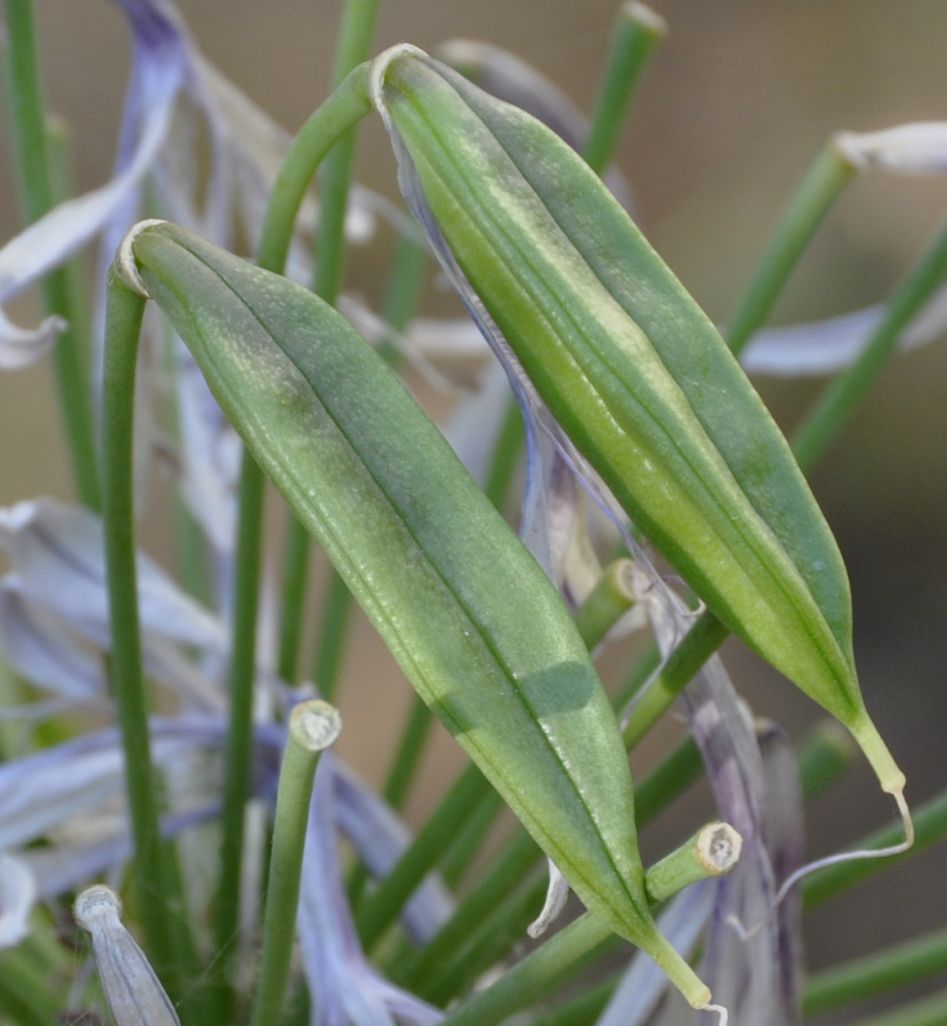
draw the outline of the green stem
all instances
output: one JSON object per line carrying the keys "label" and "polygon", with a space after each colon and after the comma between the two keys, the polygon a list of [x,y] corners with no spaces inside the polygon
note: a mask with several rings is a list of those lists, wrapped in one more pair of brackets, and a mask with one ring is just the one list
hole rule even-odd
{"label": "green stem", "polygon": [[525,436],[525,432],[522,415],[518,403],[511,399],[507,404],[494,447],[484,484],[484,494],[500,512],[505,514],[507,503]]}
{"label": "green stem", "polygon": [[352,610],[352,597],[346,585],[335,569],[331,569],[319,631],[314,668],[314,679],[321,693],[329,699],[334,699],[337,694],[340,674]]}
{"label": "green stem", "polygon": [[[424,982],[454,971],[459,963],[469,960],[468,942],[478,935],[518,938],[542,902],[544,880],[538,880],[515,898],[508,900],[530,870],[540,863],[542,853],[525,831],[520,831],[476,887],[458,907],[452,917],[425,948],[397,966],[399,980],[412,989],[423,989]],[[636,822],[639,832],[701,775],[704,766],[692,738],[686,738],[635,786]],[[800,752],[800,770],[804,795],[815,793],[817,780],[823,789],[833,783],[850,764],[850,760],[835,761],[831,766],[811,753],[822,746],[822,731],[813,731],[813,738],[804,742]]]}
{"label": "green stem", "polygon": [[811,977],[806,990],[803,1007],[806,1015],[816,1014],[930,977],[947,969],[947,929],[934,932],[819,972]]}
{"label": "green stem", "polygon": [[383,792],[386,801],[393,809],[400,809],[403,805],[433,722],[430,711],[420,698],[415,697],[401,741],[399,749]]}
{"label": "green stem", "polygon": [[263,929],[263,944],[259,977],[250,1019],[250,1026],[266,1026],[277,1021],[282,1009],[291,963],[309,809],[317,763],[322,752],[337,739],[342,723],[337,711],[325,702],[314,700],[295,705],[290,716],[287,739],[279,779]]}
{"label": "green stem", "polygon": [[[544,996],[574,977],[612,945],[620,942],[607,925],[586,912],[542,944],[491,986],[479,992],[445,1017],[442,1026],[494,1026],[513,1013],[527,1006],[538,996]],[[646,893],[660,888],[654,876],[657,866],[646,872],[645,883]],[[682,875],[680,882],[684,885],[693,881]],[[705,877],[716,875],[708,868]],[[671,889],[667,896],[676,892]]]}
{"label": "green stem", "polygon": [[816,725],[809,733],[800,746],[797,755],[800,779],[804,801],[809,802],[825,793],[853,764],[859,751],[851,734],[835,719],[825,719]]}
{"label": "green stem", "polygon": [[414,841],[390,873],[360,907],[356,916],[356,925],[363,944],[367,949],[376,942],[394,920],[419,883],[449,845],[451,840],[461,827],[472,806],[489,786],[479,770],[471,764],[458,778],[439,807],[416,836]]}
{"label": "green stem", "polygon": [[[403,332],[421,301],[427,266],[428,255],[426,247],[411,234],[401,234],[398,238],[382,305],[382,319],[397,332]],[[378,345],[378,352],[391,367],[398,367],[401,352],[390,337],[385,336]]]}
{"label": "green stem", "polygon": [[654,50],[666,33],[666,22],[642,3],[624,3],[620,8],[613,31],[610,52],[583,154],[588,165],[599,174],[603,172],[614,152],[636,86]]}
{"label": "green stem", "polygon": [[468,815],[468,820],[441,862],[440,873],[446,885],[452,890],[456,890],[470,869],[472,860],[471,853],[477,851],[486,839],[495,823],[497,811],[491,802],[482,802]]}
{"label": "green stem", "polygon": [[[345,250],[344,229],[357,140],[355,124],[339,136],[326,159],[320,187],[319,219],[316,238],[313,292],[329,304],[336,305],[343,278]],[[309,564],[309,535],[293,514],[289,513],[284,557],[278,671],[283,680],[293,683],[297,678],[300,639]],[[332,78],[332,90],[339,88],[354,68],[368,58],[380,0],[346,0],[336,47],[336,61]]]}
{"label": "green stem", "polygon": [[856,362],[829,384],[793,439],[793,448],[800,466],[806,471],[810,468],[839,434],[859,403],[863,400],[885,365],[894,353],[901,334],[921,308],[947,276],[947,228],[944,228],[932,246],[902,281],[887,304],[883,319],[870,337]]}
{"label": "green stem", "polygon": [[556,1009],[535,1021],[535,1026],[588,1026],[596,1021],[604,1010],[616,988],[620,974],[612,974],[610,977],[585,989],[565,1002],[556,1002]]}
{"label": "green stem", "polygon": [[[238,921],[245,802],[248,792],[252,731],[252,690],[255,668],[256,619],[262,539],[263,477],[249,453],[244,452],[241,476],[237,549],[235,560],[231,678],[231,713],[225,761],[225,787],[220,878],[217,895],[215,932],[224,980],[228,970],[228,953],[235,935]],[[271,193],[262,231],[258,264],[265,269],[279,273],[283,271],[298,211],[315,171],[339,137],[372,109],[366,92],[367,64],[355,68],[306,122],[291,145]],[[228,1022],[232,1019],[233,995],[225,982],[219,991],[218,1019]]]}
{"label": "green stem", "polygon": [[[427,983],[458,972],[458,966],[471,960],[467,945],[476,936],[500,938],[500,942],[492,942],[491,952],[507,937],[515,939],[520,937],[542,903],[546,880],[537,879],[513,898],[514,893],[529,872],[542,862],[542,851],[524,830],[520,830],[476,887],[457,908],[454,914],[424,949],[405,962],[397,979],[408,987],[427,994]],[[702,771],[702,763],[695,744],[689,739],[636,786],[635,805],[637,827],[641,829],[678,793]]]}
{"label": "green stem", "polygon": [[[856,884],[913,856],[933,844],[947,838],[947,791],[914,809],[915,843],[910,850],[902,854],[883,859],[867,859],[839,863],[814,872],[803,884],[804,906],[810,907],[824,902]],[[904,829],[901,818],[856,843],[853,848],[873,850],[892,846],[903,840]]]}
{"label": "green stem", "polygon": [[636,821],[639,831],[691,785],[703,773],[703,763],[698,749],[692,738],[687,737],[652,769],[635,788],[635,807]]}
{"label": "green stem", "polygon": [[626,749],[633,750],[658,720],[671,706],[684,688],[700,670],[709,657],[715,653],[727,638],[728,630],[708,611],[700,616],[682,641],[672,653],[631,713],[623,733]]}
{"label": "green stem", "polygon": [[591,650],[597,647],[605,638],[608,633],[635,604],[636,596],[631,578],[633,563],[627,559],[618,559],[611,563],[604,571],[575,614],[575,623],[587,646]]}
{"label": "green stem", "polygon": [[122,737],[126,786],[133,842],[137,898],[149,952],[159,974],[171,972],[173,964],[173,934],[168,912],[168,895],[160,831],[156,779],[151,760],[148,721],[148,702],[142,668],[135,554],[132,467],[135,368],[145,299],[132,291],[112,271],[108,279],[103,391],[103,478],[105,486],[102,515],[105,546],[112,645],[110,675]]}
{"label": "green stem", "polygon": [[337,140],[362,117],[371,111],[371,103],[365,88],[370,65],[364,63],[353,69],[327,99],[310,117],[297,134],[282,165],[271,195],[265,218],[258,262],[265,269],[281,272],[285,265],[296,217],[310,183],[319,165]]}
{"label": "green stem", "polygon": [[[47,132],[37,56],[37,47],[31,0],[6,0],[6,25],[10,46],[10,87],[11,115],[18,173],[27,217],[30,222],[38,220],[52,208],[55,200],[47,145]],[[48,313],[62,319],[67,326],[57,341],[53,356],[59,403],[78,496],[89,508],[98,509],[101,501],[88,386],[80,348],[82,310],[73,308],[69,277],[63,268],[50,271],[42,284]]]}
{"label": "green stem", "polygon": [[943,1026],[947,1019],[947,989],[932,996],[860,1022],[855,1026]]}
{"label": "green stem", "polygon": [[858,173],[857,168],[831,139],[817,155],[779,222],[773,237],[733,318],[727,333],[728,344],[735,354],[741,353],[752,336],[767,320],[778,297],[808,244],[831,207],[847,185]]}
{"label": "green stem", "polygon": [[262,472],[248,451],[244,449],[239,487],[237,537],[234,564],[233,602],[231,614],[231,635],[228,730],[224,754],[224,788],[221,820],[220,871],[215,902],[215,938],[221,978],[219,993],[219,1017],[227,1022],[232,1017],[233,995],[227,982],[238,930],[243,856],[246,800],[249,795],[253,754],[252,716],[256,661],[256,626],[259,592],[265,483]]}
{"label": "green stem", "polygon": [[742,837],[727,823],[715,822],[702,827],[694,836],[657,862],[647,873],[645,881],[647,897],[653,905],[662,903],[693,883],[727,873],[737,864],[742,846]]}

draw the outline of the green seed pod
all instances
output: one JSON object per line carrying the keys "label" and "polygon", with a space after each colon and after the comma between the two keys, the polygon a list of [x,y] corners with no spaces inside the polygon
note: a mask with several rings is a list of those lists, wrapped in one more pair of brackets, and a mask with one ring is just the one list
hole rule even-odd
{"label": "green seed pod", "polygon": [[658,932],[648,907],[634,825],[633,794],[627,761],[613,712],[577,629],[541,569],[475,484],[439,432],[390,370],[338,313],[307,290],[225,253],[183,229],[166,224],[142,228],[131,243],[143,283],[189,347],[223,410],[304,525],[314,534],[418,692],[463,746],[592,911],[655,958],[695,1005],[706,1004],[708,990]]}
{"label": "green seed pod", "polygon": [[373,69],[374,101],[394,134],[405,190],[446,263],[458,267],[546,405],[625,510],[724,625],[852,730],[887,791],[900,794],[905,781],[865,710],[853,664],[850,589],[839,551],[787,443],[717,331],[596,176],[572,150],[534,118],[485,94],[456,73],[411,47],[383,53]]}

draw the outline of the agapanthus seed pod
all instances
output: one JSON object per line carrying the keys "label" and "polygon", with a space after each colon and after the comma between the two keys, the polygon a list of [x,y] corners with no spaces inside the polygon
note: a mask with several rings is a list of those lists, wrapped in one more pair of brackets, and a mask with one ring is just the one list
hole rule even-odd
{"label": "agapanthus seed pod", "polygon": [[523,112],[496,100],[415,48],[397,47],[378,57],[372,75],[374,101],[392,132],[399,159],[402,187],[469,308],[483,311],[564,431],[610,489],[618,503],[663,553],[715,615],[739,637],[849,727],[868,756],[885,790],[900,795],[905,781],[865,710],[853,663],[850,588],[836,544],[784,438],[717,331],[592,171],[547,128]]}
{"label": "agapanthus seed pod", "polygon": [[696,1008],[708,1004],[709,991],[656,928],[644,889],[644,873],[637,847],[630,774],[615,717],[581,637],[547,577],[463,468],[445,440],[391,371],[334,309],[292,282],[248,264],[178,227],[159,223],[136,232],[131,245],[143,283],[190,349],[223,410],[300,519],[318,540],[418,691],[561,870],[584,903],[616,931],[649,952]]}

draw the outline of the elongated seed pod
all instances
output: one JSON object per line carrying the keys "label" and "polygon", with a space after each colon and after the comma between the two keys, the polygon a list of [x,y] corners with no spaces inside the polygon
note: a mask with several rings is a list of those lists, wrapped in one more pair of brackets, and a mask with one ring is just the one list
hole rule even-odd
{"label": "elongated seed pod", "polygon": [[613,712],[578,632],[544,573],[474,483],[439,432],[384,363],[334,310],[305,289],[229,255],[181,228],[163,224],[139,231],[132,245],[143,282],[192,352],[217,399],[250,450],[321,545],[388,645],[412,684],[462,745],[568,879],[587,906],[656,959],[695,1005],[705,1005],[708,991],[658,932],[648,908],[636,838],[630,773]]}
{"label": "elongated seed pod", "polygon": [[626,511],[727,627],[850,728],[871,761],[885,790],[899,794],[905,781],[865,710],[854,667],[849,583],[837,546],[786,442],[718,332],[599,180],[574,152],[536,119],[483,93],[459,75],[413,48],[395,48],[378,58],[374,73],[375,101],[396,137],[404,186],[442,258],[458,266],[550,410]]}

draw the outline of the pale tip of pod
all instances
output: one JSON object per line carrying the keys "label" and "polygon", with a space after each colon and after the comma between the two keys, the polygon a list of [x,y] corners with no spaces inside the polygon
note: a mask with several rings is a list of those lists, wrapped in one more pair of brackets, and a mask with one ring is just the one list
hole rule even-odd
{"label": "pale tip of pod", "polygon": [[668,26],[666,20],[654,10],[639,0],[631,0],[622,5],[621,12],[621,17],[634,23],[655,36],[662,37],[667,33]]}
{"label": "pale tip of pod", "polygon": [[161,219],[146,219],[138,222],[130,228],[122,240],[117,251],[113,266],[116,275],[131,291],[146,299],[150,299],[151,295],[139,273],[134,253],[134,244],[138,236],[146,229],[168,223]]}
{"label": "pale tip of pod", "polygon": [[322,700],[316,699],[299,703],[291,710],[288,727],[290,734],[295,742],[306,751],[319,752],[331,746],[339,737],[342,727],[342,720],[339,712],[334,706]]}
{"label": "pale tip of pod", "polygon": [[429,60],[429,56],[426,52],[411,44],[405,43],[399,43],[384,50],[372,61],[368,76],[367,87],[368,96],[372,104],[386,122],[386,127],[390,127],[384,93],[385,78],[389,68],[395,61],[403,57],[411,56],[424,60]]}
{"label": "pale tip of pod", "polygon": [[738,863],[742,849],[742,836],[726,822],[715,822],[707,825],[700,830],[695,840],[695,849],[698,860],[711,876],[723,875],[729,871]]}

